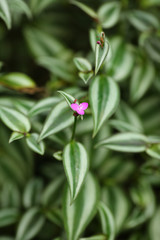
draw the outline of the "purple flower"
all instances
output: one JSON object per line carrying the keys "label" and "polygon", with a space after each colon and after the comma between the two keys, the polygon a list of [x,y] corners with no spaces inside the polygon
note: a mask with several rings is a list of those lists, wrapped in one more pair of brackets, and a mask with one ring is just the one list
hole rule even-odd
{"label": "purple flower", "polygon": [[86,110],[88,107],[88,103],[86,102],[84,102],[79,105],[75,103],[73,103],[71,104],[71,108],[75,111],[80,115],[84,115],[85,112],[83,111]]}

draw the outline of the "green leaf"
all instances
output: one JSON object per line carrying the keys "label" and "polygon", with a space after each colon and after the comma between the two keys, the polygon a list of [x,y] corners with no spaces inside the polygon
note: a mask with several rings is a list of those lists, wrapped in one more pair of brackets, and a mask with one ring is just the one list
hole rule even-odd
{"label": "green leaf", "polygon": [[159,222],[160,216],[160,207],[158,207],[155,212],[149,224],[149,233],[150,239],[155,240],[159,240],[160,232]]}
{"label": "green leaf", "polygon": [[43,99],[34,104],[33,106],[28,113],[29,116],[32,117],[41,113],[45,113],[53,108],[53,106],[54,106],[61,100],[57,97],[50,97]]}
{"label": "green leaf", "polygon": [[105,28],[110,28],[114,26],[118,21],[120,16],[120,11],[121,9],[120,2],[116,1],[111,1],[113,2],[108,2],[104,4],[99,8],[98,12],[98,16],[101,23],[104,29]]}
{"label": "green leaf", "polygon": [[63,152],[62,151],[58,151],[54,153],[53,156],[55,159],[61,161],[62,160],[62,156]]}
{"label": "green leaf", "polygon": [[26,184],[23,195],[22,199],[23,203],[23,206],[26,208],[31,208],[31,207],[39,204],[41,199],[42,191],[43,187],[43,183],[42,180],[37,178],[38,179],[30,179],[28,183]]}
{"label": "green leaf", "polygon": [[95,52],[95,48],[97,40],[97,33],[95,29],[90,29],[89,34],[90,42],[91,48],[92,46],[92,51]]}
{"label": "green leaf", "polygon": [[51,209],[50,209],[45,212],[45,216],[52,222],[56,224],[57,226],[62,227],[63,227],[63,223],[62,218],[61,210],[57,208],[53,208]]}
{"label": "green leaf", "polygon": [[110,47],[112,50],[112,56],[110,60],[105,65],[106,68],[109,75],[113,77],[116,81],[122,81],[126,79],[130,74],[132,70],[134,63],[134,58],[133,47],[128,44],[125,44],[125,43],[122,38],[118,36],[117,38],[117,36],[110,40]]}
{"label": "green leaf", "polygon": [[126,222],[126,226],[124,226],[128,229],[131,229],[136,227],[143,223],[149,219],[150,219],[153,214],[155,210],[155,196],[153,191],[150,185],[147,181],[140,181],[136,187],[132,188],[131,189],[131,197],[136,206],[134,206],[133,210],[130,215]]}
{"label": "green leaf", "polygon": [[35,207],[34,207],[32,208],[31,208],[25,213],[21,219],[21,220],[18,226],[16,237],[15,239],[18,240],[28,240],[34,238],[38,233],[41,229],[44,224],[44,218],[40,213],[40,212],[39,208]]}
{"label": "green leaf", "polygon": [[157,136],[157,131],[159,128],[160,111],[159,113],[160,100],[158,96],[154,94],[155,95],[148,96],[145,98],[144,98],[137,104],[136,109],[137,112],[141,118],[143,123],[144,130],[145,132],[154,135],[152,134],[156,134]]}
{"label": "green leaf", "polygon": [[[102,200],[109,208],[114,216],[116,229],[116,233],[117,233],[124,229],[123,228],[125,222],[128,216],[129,210],[129,202],[123,191],[122,192],[121,188],[114,186],[107,186],[102,189]],[[122,167],[123,171],[123,175],[124,173],[124,167]],[[117,177],[118,175],[118,171],[117,172]],[[116,171],[116,167],[115,165],[115,169]],[[110,172],[114,170],[112,168],[112,170]],[[120,169],[118,170],[120,171],[122,170]],[[108,173],[107,175],[109,176]]]}
{"label": "green leaf", "polygon": [[58,93],[59,93],[63,96],[67,103],[70,108],[71,106],[71,104],[74,103],[75,99],[73,96],[63,91],[58,91]]}
{"label": "green leaf", "polygon": [[81,57],[77,57],[73,59],[76,66],[79,71],[83,72],[87,72],[92,70],[92,67],[90,63],[87,59]]}
{"label": "green leaf", "polygon": [[115,224],[113,216],[109,208],[102,202],[100,202],[99,205],[98,209],[99,209],[100,216],[101,220],[102,228],[103,233],[106,234],[107,238],[107,240],[114,240],[115,238]]}
{"label": "green leaf", "polygon": [[142,0],[141,3],[142,6],[145,7],[158,6],[160,5],[160,0]]}
{"label": "green leaf", "polygon": [[34,101],[26,99],[16,98],[14,100],[13,98],[12,104],[13,102],[13,106],[15,106],[16,110],[17,110],[25,115],[29,116],[28,115],[28,113],[30,109],[31,109],[34,104]]}
{"label": "green leaf", "polygon": [[97,143],[96,147],[104,146],[108,148],[109,149],[122,152],[142,152],[146,150],[148,142],[148,138],[143,135],[138,133],[132,133],[126,132],[128,133],[120,133],[110,137]]}
{"label": "green leaf", "polygon": [[64,176],[62,175],[58,175],[60,176],[56,176],[56,178],[51,181],[45,189],[42,194],[41,202],[43,206],[47,207],[51,207],[55,206],[55,201],[56,203],[57,198],[61,192],[61,190],[64,184]]}
{"label": "green leaf", "polygon": [[128,13],[127,18],[128,16],[128,19],[133,26],[140,31],[148,31],[154,29],[154,28],[157,29],[159,28],[159,22],[158,20],[153,14],[139,10],[132,10],[132,11]]}
{"label": "green leaf", "polygon": [[24,134],[22,133],[17,132],[13,132],[10,137],[9,142],[10,143],[16,140],[20,139],[24,137]]}
{"label": "green leaf", "polygon": [[80,240],[107,240],[105,236],[103,235],[95,235],[95,236],[83,238],[78,239]]}
{"label": "green leaf", "polygon": [[[142,122],[140,118],[134,109],[130,107],[130,106],[126,104],[126,102],[121,101],[119,106],[116,112],[116,116],[120,121],[121,127],[124,128],[124,126],[127,132],[127,128],[126,128],[128,125],[128,130],[132,128],[133,130],[130,132],[143,132],[143,126]],[[124,125],[125,122],[125,127]]]}
{"label": "green leaf", "polygon": [[76,199],[79,192],[82,186],[88,171],[89,165],[89,161],[86,150],[82,144],[74,141],[73,141],[67,145],[64,150],[63,155],[63,160],[64,168],[69,185],[71,194],[71,202],[72,202]]}
{"label": "green leaf", "polygon": [[26,142],[30,149],[37,153],[41,155],[43,155],[45,150],[45,146],[43,142],[42,141],[38,142],[38,137],[40,136],[36,133],[32,133],[31,135],[30,133],[28,137],[27,135]]}
{"label": "green leaf", "polygon": [[147,148],[146,151],[147,154],[152,157],[160,160],[160,143],[158,144],[154,144]]}
{"label": "green leaf", "polygon": [[39,141],[40,141],[45,138],[62,130],[68,127],[73,124],[73,119],[74,121],[71,110],[68,108],[65,102],[60,102],[62,103],[57,104],[50,113],[45,122],[41,132],[40,134]]}
{"label": "green leaf", "polygon": [[0,71],[2,67],[3,66],[3,62],[0,61]]}
{"label": "green leaf", "polygon": [[145,38],[144,44],[143,44],[146,51],[151,59],[152,59],[156,62],[160,63],[160,37],[153,36],[155,37],[150,37],[146,39]]}
{"label": "green leaf", "polygon": [[135,127],[128,123],[122,120],[114,119],[113,119],[109,121],[109,124],[114,128],[121,132],[141,132],[135,128]]}
{"label": "green leaf", "polygon": [[34,88],[36,86],[34,82],[31,78],[24,74],[22,73],[15,72],[11,73],[0,76],[0,84],[2,84],[3,85],[17,90],[23,88]]}
{"label": "green leaf", "polygon": [[11,17],[10,10],[8,4],[9,3],[5,0],[1,0],[0,3],[0,18],[2,18],[6,25],[9,30],[11,27]]}
{"label": "green leaf", "polygon": [[1,240],[14,240],[14,238],[5,236],[1,236],[0,239]]}
{"label": "green leaf", "polygon": [[[31,26],[24,29],[24,36],[30,50],[34,57],[37,58],[45,56],[52,56],[52,57],[56,55],[60,56],[65,54],[69,52],[70,54],[70,51],[66,49],[65,49],[64,45],[59,42],[56,38],[54,38],[53,34],[50,33],[42,28],[43,29],[36,27],[31,27]],[[38,5],[40,4],[39,0],[38,1]]]}
{"label": "green leaf", "polygon": [[130,87],[130,97],[132,102],[136,102],[137,101],[141,98],[143,97],[143,96],[147,91],[154,80],[155,76],[155,71],[154,66],[151,61],[146,60],[148,61],[143,61],[142,63],[138,63],[134,68],[132,75]]}
{"label": "green leaf", "polygon": [[78,240],[80,235],[85,229],[86,227],[92,219],[95,214],[97,210],[98,196],[99,190],[97,184],[97,183],[91,174],[88,174],[85,183],[82,188],[77,198],[71,206],[70,203],[71,201],[69,188],[66,188],[63,200],[63,204],[64,222],[65,228],[67,232],[68,240]]}
{"label": "green leaf", "polygon": [[39,14],[51,5],[56,2],[58,1],[56,0],[40,0],[42,1],[36,0],[30,0],[30,6],[34,14]]}
{"label": "green leaf", "polygon": [[[96,75],[102,65],[106,58],[109,50],[109,44],[107,40],[106,41],[104,36],[104,44],[103,48],[100,44],[96,44],[95,55],[95,75]],[[102,32],[101,35],[103,34]]]}
{"label": "green leaf", "polygon": [[10,108],[0,106],[0,117],[4,124],[9,128],[14,131],[21,132],[21,133],[25,133],[29,131],[31,127],[30,123],[27,117],[21,113],[17,111]]}
{"label": "green leaf", "polygon": [[94,129],[93,136],[95,136],[101,127],[105,120],[109,118],[115,111],[118,105],[119,101],[119,89],[116,83],[110,78],[103,76],[97,76],[92,82],[89,93],[90,101],[91,106],[94,120]]}
{"label": "green leaf", "polygon": [[84,4],[83,3],[71,0],[70,2],[81,9],[82,10],[88,15],[94,19],[97,19],[98,17],[97,13],[91,8]]}
{"label": "green leaf", "polygon": [[84,81],[84,82],[86,85],[91,78],[92,78],[93,74],[93,72],[87,73],[79,72],[79,74],[78,74],[80,78]]}
{"label": "green leaf", "polygon": [[31,18],[32,16],[32,14],[30,9],[26,3],[22,0],[7,0],[9,1],[9,5],[11,10],[12,11],[16,13],[19,12],[17,13],[21,12],[19,13],[25,13],[28,18]]}
{"label": "green leaf", "polygon": [[0,227],[2,227],[10,225],[18,221],[19,215],[20,214],[18,209],[14,208],[4,208],[6,209],[1,209],[0,212]]}
{"label": "green leaf", "polygon": [[74,73],[73,75],[74,69],[70,63],[61,59],[56,58],[54,57],[46,56],[42,56],[37,59],[37,63],[45,68],[56,76],[63,79],[64,80],[69,81],[67,82],[72,82],[74,79]]}

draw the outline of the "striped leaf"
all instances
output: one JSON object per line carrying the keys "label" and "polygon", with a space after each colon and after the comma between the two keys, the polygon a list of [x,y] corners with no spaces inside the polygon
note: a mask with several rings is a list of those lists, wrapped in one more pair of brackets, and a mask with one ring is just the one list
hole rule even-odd
{"label": "striped leaf", "polygon": [[104,39],[104,44],[103,48],[100,44],[96,44],[95,55],[95,75],[97,74],[100,68],[104,62],[106,58],[109,51],[109,45],[108,41]]}
{"label": "striped leaf", "polygon": [[100,202],[98,208],[101,220],[102,229],[103,233],[107,236],[107,240],[114,240],[115,238],[115,224],[113,216],[109,208],[102,202]]}
{"label": "striped leaf", "polygon": [[21,113],[13,109],[6,107],[4,107],[0,106],[0,117],[4,124],[9,128],[14,131],[21,132],[21,133],[25,133],[29,131],[31,127],[30,123],[27,117]]}
{"label": "striped leaf", "polygon": [[10,137],[9,142],[10,143],[16,140],[20,139],[24,137],[24,134],[22,133],[17,132],[13,132]]}
{"label": "striped leaf", "polygon": [[39,154],[42,155],[44,154],[45,148],[44,143],[42,141],[38,142],[38,137],[40,136],[36,133],[34,133],[30,134],[28,137],[27,135],[26,142],[30,149]]}
{"label": "striped leaf", "polygon": [[152,14],[144,11],[138,10],[132,10],[132,11],[128,13],[128,16],[127,14],[128,19],[133,26],[140,31],[148,31],[155,28],[156,29],[160,28],[159,27],[159,22],[157,18]]}
{"label": "striped leaf", "polygon": [[8,2],[5,0],[1,0],[0,3],[0,18],[3,19],[3,20],[5,23],[8,29],[12,28],[11,27],[11,21],[12,23],[11,19],[10,8],[9,10]]}
{"label": "striped leaf", "polygon": [[37,59],[37,64],[45,68],[51,73],[55,76],[64,80],[68,82],[73,82],[74,78],[74,73],[73,75],[74,70],[74,66],[69,62],[71,61],[66,61],[62,59],[59,59],[55,57],[47,56],[42,56],[38,58]]}
{"label": "striped leaf", "polygon": [[155,72],[154,65],[149,61],[144,61],[143,59],[143,62],[137,64],[134,69],[132,75],[130,89],[130,97],[132,102],[135,102],[139,100],[146,92],[154,80],[155,76]]}
{"label": "striped leaf", "polygon": [[28,113],[30,117],[37,115],[41,113],[48,112],[46,111],[52,110],[50,109],[54,107],[52,106],[54,106],[61,100],[57,97],[49,97],[44,99],[43,99],[34,104],[34,106],[30,109],[29,113]]}
{"label": "striped leaf", "polygon": [[16,236],[15,240],[26,240],[34,238],[41,229],[43,226],[44,222],[44,218],[40,213],[40,212],[39,208],[35,207],[31,208],[25,213],[21,219],[21,220],[18,227]]}
{"label": "striped leaf", "polygon": [[149,37],[146,39],[145,40],[143,44],[146,51],[151,59],[153,59],[155,62],[160,63],[160,37],[158,36],[151,37],[153,36]]}
{"label": "striped leaf", "polygon": [[150,156],[152,157],[160,160],[160,143],[158,144],[154,144],[147,148],[146,153]]}
{"label": "striped leaf", "polygon": [[62,103],[57,104],[50,113],[44,124],[44,125],[40,134],[39,141],[40,141],[45,138],[62,130],[71,125],[72,125],[73,121],[73,118],[72,113],[68,107],[67,106],[65,102],[60,102]]}
{"label": "striped leaf", "polygon": [[109,118],[115,111],[118,105],[119,101],[119,89],[116,83],[110,78],[108,78],[104,76],[97,76],[93,81],[90,88],[89,94],[91,107],[92,109],[94,123],[94,127],[93,136],[95,136],[101,127],[105,120]]}
{"label": "striped leaf", "polygon": [[104,4],[99,8],[98,12],[98,16],[101,23],[104,29],[105,28],[110,28],[112,27],[117,23],[120,16],[120,11],[121,7],[119,2],[117,1],[110,1],[112,2],[108,2]]}
{"label": "striped leaf", "polygon": [[40,203],[41,196],[42,194],[43,184],[42,180],[37,178],[32,178],[34,179],[30,179],[28,183],[26,185],[24,190],[22,199],[23,205],[26,208],[30,208],[35,205]]}
{"label": "striped leaf", "polygon": [[60,176],[55,176],[57,177],[53,179],[48,185],[43,192],[41,196],[41,202],[43,206],[48,207],[52,207],[54,206],[56,201],[59,196],[60,193],[61,195],[61,190],[64,184],[64,179],[66,178],[62,175],[58,175]]}
{"label": "striped leaf", "polygon": [[[112,213],[114,217],[115,221],[116,231],[117,233],[121,231],[122,229],[129,212],[129,204],[128,200],[125,195],[121,188],[110,186],[112,187],[107,186],[102,189],[102,201],[108,206]],[[118,169],[117,171],[117,176],[118,174]],[[124,175],[124,172],[123,173]]]}
{"label": "striped leaf", "polygon": [[79,57],[75,57],[77,58],[74,58],[74,62],[78,70],[82,72],[87,72],[92,70],[92,67],[90,63],[87,59]]}
{"label": "striped leaf", "polygon": [[153,216],[150,222],[149,227],[149,233],[150,239],[155,240],[159,240],[160,232],[159,222],[160,220],[160,208],[159,206],[156,210],[156,211]]}
{"label": "striped leaf", "polygon": [[6,209],[1,209],[0,212],[0,227],[2,227],[10,225],[18,221],[19,215],[20,215],[19,211],[15,208],[4,208]]}
{"label": "striped leaf", "polygon": [[[132,70],[134,63],[134,55],[132,47],[124,42],[122,38],[118,36],[117,36],[110,40],[110,46],[112,50],[112,56],[110,60],[111,61],[106,62],[105,66],[106,66],[108,74],[116,81],[122,81],[126,79],[130,74]],[[109,53],[108,54],[109,56]]]}
{"label": "striped leaf", "polygon": [[155,196],[151,186],[150,185],[147,181],[141,181],[137,183],[139,184],[138,185],[130,190],[131,194],[132,201],[133,201],[135,205],[128,219],[127,219],[125,227],[128,229],[131,229],[136,227],[143,223],[149,219],[150,219],[153,214],[155,210]]}
{"label": "striped leaf", "polygon": [[58,91],[58,93],[59,93],[63,96],[67,103],[69,107],[70,107],[73,102],[74,104],[75,98],[73,96],[63,91]]}
{"label": "striped leaf", "polygon": [[104,146],[108,148],[109,149],[117,151],[126,152],[142,152],[146,150],[148,141],[147,137],[144,136],[144,135],[137,133],[133,133],[127,132],[129,133],[121,133],[117,134],[99,142],[96,146],[97,147]]}
{"label": "striped leaf", "polygon": [[80,74],[78,74],[80,78],[84,81],[85,84],[87,84],[89,80],[90,80],[93,75],[93,72],[86,73],[80,72],[78,73]]}
{"label": "striped leaf", "polygon": [[89,162],[86,150],[82,144],[74,141],[73,141],[67,145],[64,150],[63,156],[63,160],[64,168],[66,174],[70,189],[71,195],[71,201],[74,201],[76,198],[81,188],[85,178],[88,171],[89,166]]}
{"label": "striped leaf", "polygon": [[82,188],[77,198],[71,206],[70,203],[71,201],[69,188],[65,188],[65,193],[63,199],[63,204],[64,222],[65,228],[67,232],[68,238],[66,239],[71,240],[78,240],[80,235],[85,229],[86,227],[92,219],[96,212],[97,205],[98,201],[98,192],[99,192],[98,188],[97,183],[91,174],[88,174],[85,183]]}
{"label": "striped leaf", "polygon": [[9,5],[11,9],[11,12],[13,9],[13,13],[15,11],[17,13],[25,13],[28,18],[31,18],[32,16],[31,10],[30,9],[26,2],[23,0],[7,0],[9,1]]}
{"label": "striped leaf", "polygon": [[90,43],[91,47],[93,52],[95,52],[95,48],[97,40],[97,33],[95,29],[90,29],[89,33]]}
{"label": "striped leaf", "polygon": [[121,101],[119,106],[115,114],[117,118],[123,122],[126,122],[124,123],[129,124],[130,128],[131,128],[135,129],[131,131],[132,130],[127,130],[125,131],[136,132],[143,132],[143,126],[142,122],[140,118],[134,109],[129,106],[126,102]]}

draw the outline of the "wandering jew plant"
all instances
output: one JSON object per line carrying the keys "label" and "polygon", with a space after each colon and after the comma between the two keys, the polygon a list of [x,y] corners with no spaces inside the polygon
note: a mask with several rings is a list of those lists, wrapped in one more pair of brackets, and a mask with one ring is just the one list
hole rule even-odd
{"label": "wandering jew plant", "polygon": [[0,240],[137,240],[160,240],[159,222],[160,218],[159,189],[160,183],[160,80],[159,76],[160,50],[160,16],[159,12],[160,0],[146,0],[136,1],[132,0],[96,1],[28,0],[0,0]]}

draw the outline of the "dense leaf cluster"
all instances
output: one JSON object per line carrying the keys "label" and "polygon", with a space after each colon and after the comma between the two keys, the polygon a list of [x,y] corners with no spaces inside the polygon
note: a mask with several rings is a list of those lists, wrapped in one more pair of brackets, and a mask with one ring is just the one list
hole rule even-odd
{"label": "dense leaf cluster", "polygon": [[[160,207],[159,203],[160,177],[160,75],[160,0],[105,0],[92,1],[46,0],[0,0],[0,240],[64,240],[160,240]],[[90,105],[85,111],[84,116],[73,111],[71,104],[87,103]]]}

